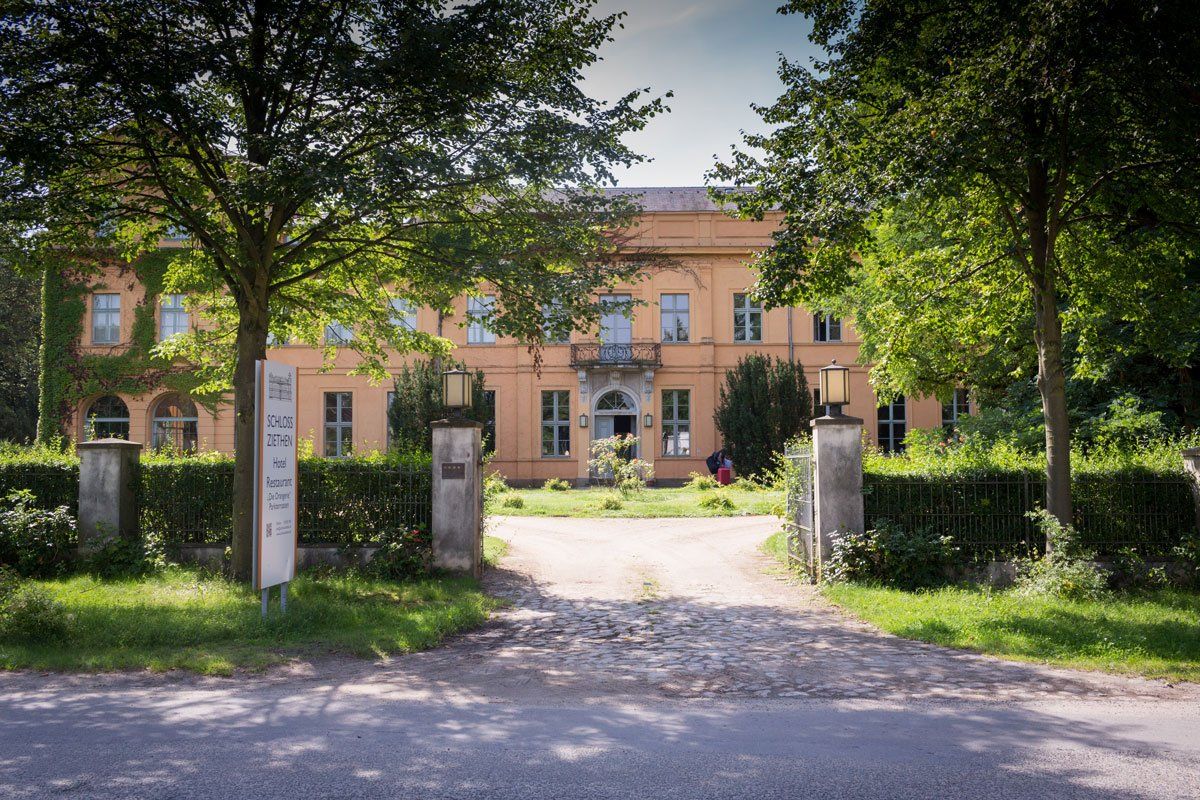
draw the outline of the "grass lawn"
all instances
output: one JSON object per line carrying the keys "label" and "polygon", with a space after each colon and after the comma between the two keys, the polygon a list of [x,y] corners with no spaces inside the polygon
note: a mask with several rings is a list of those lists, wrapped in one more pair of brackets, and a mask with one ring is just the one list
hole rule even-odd
{"label": "grass lawn", "polygon": [[[698,490],[690,487],[670,488],[651,488],[621,498],[621,507],[616,509],[601,508],[601,499],[616,494],[611,489],[599,487],[558,491],[543,489],[511,489],[491,499],[488,510],[494,514],[520,516],[639,518],[658,517],[712,517],[775,513],[783,502],[782,492],[768,490],[751,491],[725,487],[720,489]],[[504,505],[507,498],[520,498],[523,507]],[[728,506],[718,500],[704,504],[705,499],[714,497],[728,499]]]}
{"label": "grass lawn", "polygon": [[973,588],[948,588],[918,593],[855,585],[826,585],[823,592],[834,602],[884,630],[903,637],[1020,660],[1177,680],[1200,681],[1200,594],[1169,589],[1137,595],[1118,595],[1102,601],[1072,602],[1020,597],[1012,593]]}
{"label": "grass lawn", "polygon": [[367,657],[431,648],[448,635],[483,623],[494,604],[470,578],[432,578],[411,582],[380,580],[353,573],[303,574],[290,584],[288,614],[279,615],[274,593],[271,614],[265,622],[260,616],[259,596],[247,587],[195,569],[173,568],[161,574],[140,579],[102,580],[87,576],[35,581],[66,607],[73,619],[67,639],[55,645],[29,645],[0,641],[0,668],[103,671],[121,669],[184,669],[209,674],[229,674],[239,668],[257,669],[296,656],[341,653]]}
{"label": "grass lawn", "polygon": [[488,567],[496,567],[501,559],[509,552],[509,546],[508,542],[498,537],[485,535],[483,539],[483,558],[484,564]]}

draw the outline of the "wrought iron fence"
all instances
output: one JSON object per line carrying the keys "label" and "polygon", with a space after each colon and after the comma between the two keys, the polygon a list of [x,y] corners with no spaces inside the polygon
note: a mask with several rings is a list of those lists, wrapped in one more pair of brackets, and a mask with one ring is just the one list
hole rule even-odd
{"label": "wrought iron fence", "polygon": [[785,528],[788,561],[791,566],[805,571],[811,577],[815,574],[814,553],[814,534],[815,500],[813,481],[813,464],[811,444],[806,443],[788,450],[785,455],[788,462],[786,477],[786,493]]}
{"label": "wrought iron fence", "polygon": [[[301,461],[299,472],[299,531],[301,544],[363,545],[378,541],[381,536],[418,527],[428,528],[431,516],[431,474],[427,464],[402,464],[364,460],[311,459]],[[167,544],[222,544],[230,541],[232,533],[233,464],[229,462],[180,461],[142,465],[140,480],[140,518],[143,533],[159,536]]]}
{"label": "wrought iron fence", "polygon": [[[1045,480],[1041,475],[1024,473],[977,476],[934,475],[891,475],[865,473],[864,484],[866,526],[870,528],[884,518],[910,530],[925,529],[953,537],[968,557],[978,561],[1003,559],[1043,550],[1044,540],[1028,513],[1044,506]],[[1073,480],[1075,524],[1083,544],[1105,557],[1130,547],[1146,558],[1168,558],[1182,539],[1196,529],[1195,509],[1187,477],[1139,472],[1118,472],[1101,475],[1076,475]]]}
{"label": "wrought iron fence", "polygon": [[571,344],[571,367],[579,367],[616,365],[627,365],[651,367],[661,366],[661,345],[656,343],[621,344],[606,343]]}

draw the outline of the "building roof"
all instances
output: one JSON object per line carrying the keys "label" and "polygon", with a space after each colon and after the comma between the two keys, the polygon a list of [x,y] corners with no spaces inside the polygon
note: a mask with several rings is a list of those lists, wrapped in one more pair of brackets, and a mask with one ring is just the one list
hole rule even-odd
{"label": "building roof", "polygon": [[[611,196],[636,196],[636,201],[645,212],[715,212],[724,210],[714,203],[708,193],[708,187],[622,187],[605,189],[604,194]],[[738,192],[747,190],[728,187],[718,187],[721,191]]]}

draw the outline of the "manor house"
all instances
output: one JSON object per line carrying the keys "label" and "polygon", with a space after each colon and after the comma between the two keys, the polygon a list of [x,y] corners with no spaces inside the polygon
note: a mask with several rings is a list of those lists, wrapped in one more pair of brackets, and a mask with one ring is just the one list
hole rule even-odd
{"label": "manor house", "polygon": [[[704,457],[722,445],[712,419],[724,375],[744,355],[756,352],[800,362],[815,393],[818,369],[833,360],[851,367],[851,403],[844,412],[863,418],[871,438],[887,450],[899,450],[908,428],[950,425],[969,408],[964,392],[945,405],[933,398],[904,398],[879,406],[868,384],[866,368],[856,364],[858,344],[850,322],[798,308],[763,309],[748,294],[755,277],[749,263],[756,252],[768,245],[778,218],[758,222],[732,219],[714,205],[702,187],[623,190],[642,194],[643,213],[632,245],[654,247],[673,258],[682,268],[658,271],[644,280],[597,297],[601,305],[631,298],[643,301],[628,318],[618,310],[605,313],[600,331],[582,331],[545,347],[540,375],[524,343],[493,334],[471,314],[486,307],[489,298],[461,298],[442,329],[458,348],[453,356],[485,374],[489,418],[486,433],[496,454],[491,464],[513,482],[539,482],[548,478],[587,479],[589,441],[622,432],[640,436],[640,457],[653,462],[657,477],[669,483],[704,469]],[[267,357],[297,366],[299,378],[299,430],[311,435],[315,452],[332,457],[387,447],[390,384],[374,384],[350,373],[358,356],[352,350],[339,350],[331,369],[323,369],[323,352],[303,344],[272,347]],[[233,450],[232,403],[208,409],[169,385],[151,385],[127,392],[93,394],[72,401],[63,424],[73,437],[116,435],[153,446]],[[78,353],[83,356],[121,353],[132,345],[137,308],[152,308],[156,337],[168,337],[196,325],[179,294],[148,295],[147,286],[114,269],[93,278],[86,288]],[[396,303],[396,324],[436,331],[437,312]],[[333,325],[326,335],[333,341],[354,334]]]}

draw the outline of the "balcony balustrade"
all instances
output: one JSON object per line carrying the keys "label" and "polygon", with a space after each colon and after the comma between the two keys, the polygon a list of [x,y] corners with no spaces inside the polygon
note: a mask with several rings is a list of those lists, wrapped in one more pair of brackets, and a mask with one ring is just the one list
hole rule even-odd
{"label": "balcony balustrade", "polygon": [[657,343],[618,344],[614,343],[584,343],[571,345],[571,366],[576,368],[593,367],[624,366],[642,368],[661,367],[661,345]]}

